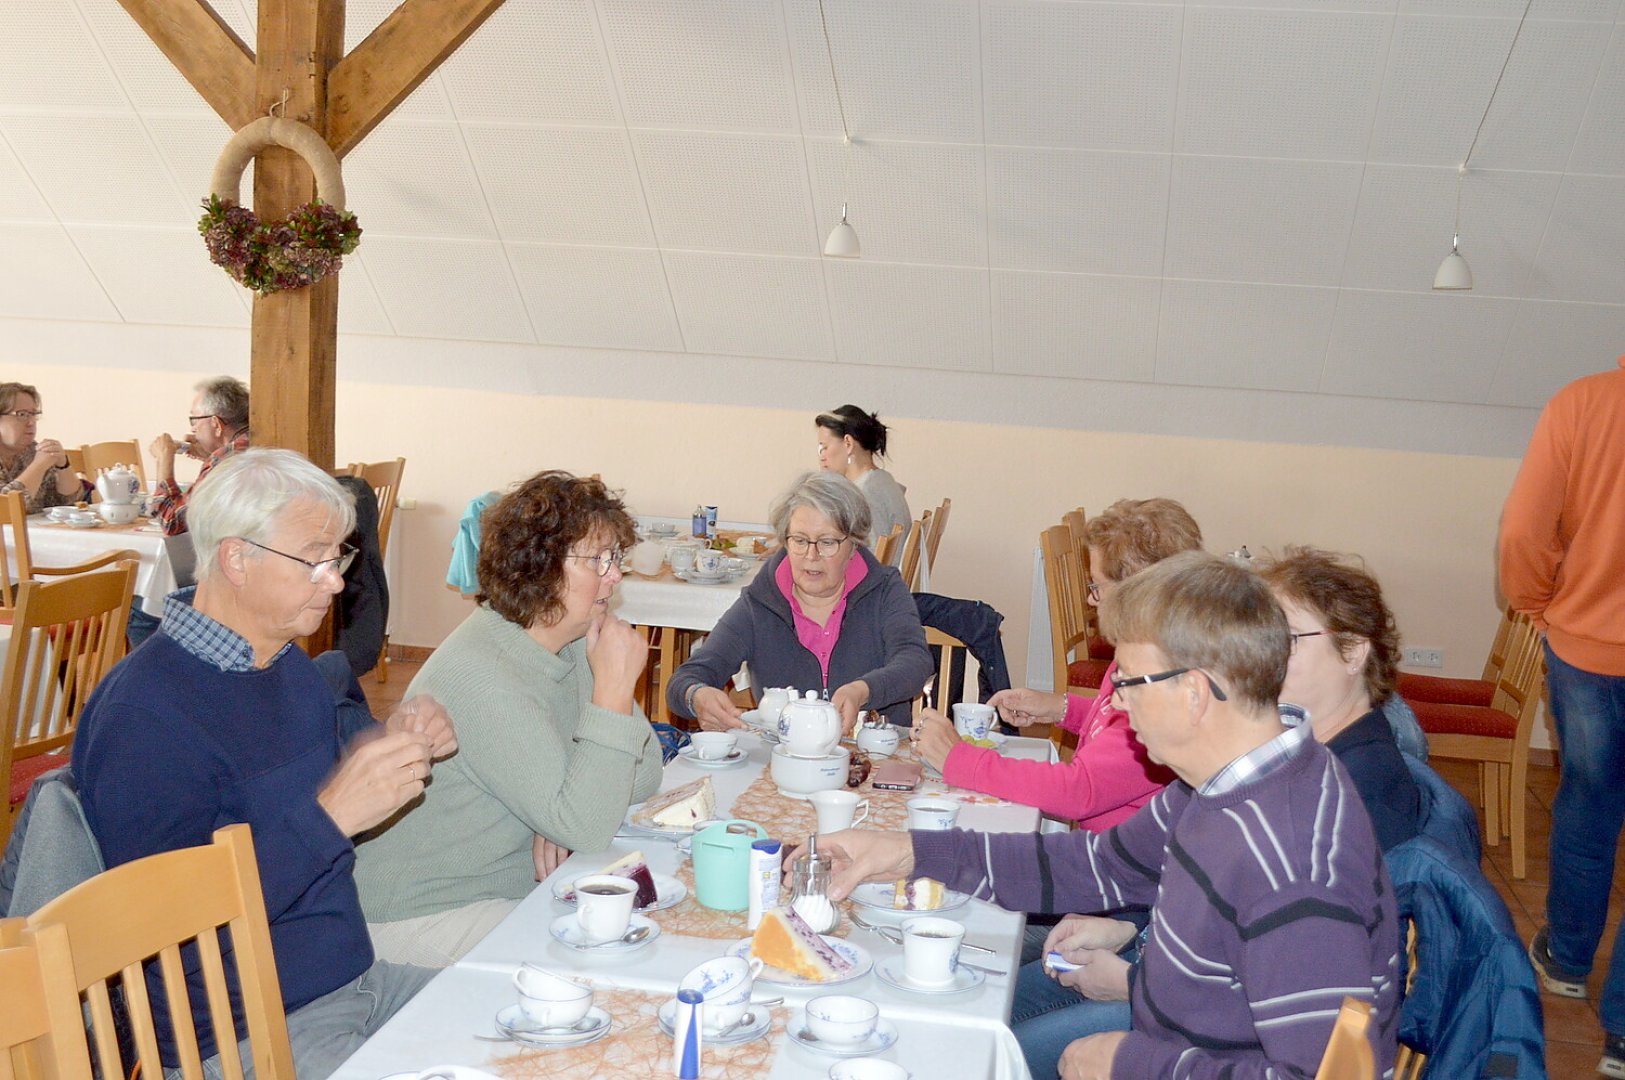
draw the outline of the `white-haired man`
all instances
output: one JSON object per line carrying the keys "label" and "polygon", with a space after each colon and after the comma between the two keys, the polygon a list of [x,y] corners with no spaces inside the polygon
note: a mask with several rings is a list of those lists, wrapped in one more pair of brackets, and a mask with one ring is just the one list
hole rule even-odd
{"label": "white-haired man", "polygon": [[[250,447],[250,399],[247,385],[230,376],[220,376],[196,384],[188,418],[188,435],[178,438],[167,433],[159,434],[148,447],[154,459],[158,476],[154,514],[166,536],[178,535],[188,530],[186,514],[190,495],[213,469],[230,456]],[[188,491],[182,491],[175,478],[175,460],[182,453],[204,463]]]}
{"label": "white-haired man", "polygon": [[[352,498],[324,472],[290,450],[249,450],[222,463],[190,503],[191,530],[198,553],[198,585],[169,596],[160,631],[113,670],[89,702],[76,736],[72,761],[88,821],[109,867],[167,850],[207,844],[214,830],[236,821],[251,824],[297,1072],[303,1080],[324,1078],[433,974],[426,969],[376,963],[353,881],[352,836],[386,819],[421,793],[433,761],[457,747],[450,720],[431,698],[407,701],[387,721],[341,747],[333,694],[311,661],[292,641],[318,628],[354,554],[342,542],[355,524]],[[165,1023],[159,1035],[167,1066],[176,1065],[172,1035]],[[216,1052],[207,1021],[196,1026],[205,1057]]]}

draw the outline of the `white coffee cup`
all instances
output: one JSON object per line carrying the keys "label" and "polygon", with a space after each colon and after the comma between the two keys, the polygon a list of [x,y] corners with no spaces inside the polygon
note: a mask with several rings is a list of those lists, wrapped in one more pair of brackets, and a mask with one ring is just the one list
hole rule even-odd
{"label": "white coffee cup", "polygon": [[665,559],[665,548],[655,541],[642,541],[634,546],[630,553],[630,560],[633,571],[644,576],[654,576],[660,573]]}
{"label": "white coffee cup", "polygon": [[519,994],[519,1009],[531,1023],[544,1028],[569,1026],[581,1020],[591,1007],[593,995],[591,988],[551,972],[523,965],[515,974],[512,981]]}
{"label": "white coffee cup", "polygon": [[74,506],[57,506],[51,508],[47,511],[47,515],[50,520],[58,522],[63,522],[68,520],[75,512]]}
{"label": "white coffee cup", "polygon": [[907,800],[908,828],[927,831],[942,831],[952,829],[956,821],[960,806],[957,801],[926,796]]}
{"label": "white coffee cup", "polygon": [[720,761],[734,753],[737,745],[737,734],[733,732],[710,731],[693,733],[690,738],[696,756],[703,760],[712,761]]}
{"label": "white coffee cup", "polygon": [[629,879],[611,875],[588,875],[577,880],[574,887],[577,898],[576,917],[579,925],[589,940],[595,942],[605,942],[624,936],[629,925],[638,885]]}
{"label": "white coffee cup", "polygon": [[845,790],[826,790],[812,793],[808,797],[814,808],[817,820],[817,833],[822,834],[836,832],[850,828],[866,819],[870,808],[868,800],[861,799],[857,793]]}
{"label": "white coffee cup", "polygon": [[987,738],[995,723],[995,709],[991,705],[961,702],[952,706],[955,729],[961,738],[982,740]]}
{"label": "white coffee cup", "polygon": [[821,1042],[849,1047],[872,1037],[878,1023],[879,1011],[875,1003],[863,998],[849,995],[829,995],[811,999],[805,1007],[806,1023],[812,1034]]}
{"label": "white coffee cup", "polygon": [[748,1008],[754,981],[765,965],[759,958],[725,956],[701,964],[688,972],[679,983],[679,988],[699,991],[704,997],[703,1029],[713,1033],[729,1027],[741,1019]]}
{"label": "white coffee cup", "polygon": [[728,556],[722,551],[707,548],[696,550],[693,567],[697,574],[708,576],[715,576],[721,574],[728,566]]}
{"label": "white coffee cup", "polygon": [[690,544],[674,544],[667,549],[667,559],[674,572],[686,572],[694,567],[696,548]]}
{"label": "white coffee cup", "polygon": [[909,920],[902,925],[905,978],[919,986],[940,986],[954,981],[958,960],[958,955],[965,931],[962,925],[952,920],[935,917],[922,917]]}

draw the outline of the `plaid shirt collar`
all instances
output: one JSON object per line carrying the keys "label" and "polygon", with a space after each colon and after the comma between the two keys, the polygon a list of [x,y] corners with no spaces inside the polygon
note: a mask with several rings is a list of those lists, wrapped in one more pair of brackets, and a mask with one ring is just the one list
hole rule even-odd
{"label": "plaid shirt collar", "polygon": [[[193,607],[196,585],[175,591],[167,596],[160,632],[171,638],[188,653],[224,672],[239,673],[257,670],[253,648],[246,638]],[[289,641],[272,659],[268,667],[274,665],[294,644]]]}
{"label": "plaid shirt collar", "polygon": [[[1283,733],[1226,765],[1201,786],[1197,793],[1203,796],[1214,796],[1226,794],[1245,784],[1260,780],[1277,770],[1294,756],[1310,736],[1310,725],[1299,721],[1296,726],[1289,726]],[[1282,716],[1283,722],[1290,723],[1299,718]]]}

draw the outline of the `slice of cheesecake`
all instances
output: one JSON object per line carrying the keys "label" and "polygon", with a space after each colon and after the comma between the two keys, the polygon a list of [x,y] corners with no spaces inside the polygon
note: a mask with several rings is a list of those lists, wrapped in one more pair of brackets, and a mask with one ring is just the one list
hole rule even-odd
{"label": "slice of cheesecake", "polygon": [[691,828],[695,823],[715,818],[715,794],[710,776],[697,780],[657,794],[647,801],[634,819],[636,823],[646,826],[676,829]]}
{"label": "slice of cheesecake", "polygon": [[899,879],[894,886],[893,908],[900,910],[927,911],[939,909],[944,904],[945,888],[941,882],[927,877],[911,879]]}
{"label": "slice of cheesecake", "polygon": [[768,965],[790,974],[815,982],[829,982],[853,970],[853,964],[838,953],[788,907],[767,910],[752,939],[750,954]]}

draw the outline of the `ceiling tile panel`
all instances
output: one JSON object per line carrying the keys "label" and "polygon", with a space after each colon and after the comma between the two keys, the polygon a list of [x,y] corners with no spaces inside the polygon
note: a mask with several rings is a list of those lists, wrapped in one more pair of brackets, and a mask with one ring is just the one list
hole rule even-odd
{"label": "ceiling tile panel", "polygon": [[1193,281],[1170,281],[1164,284],[1157,345],[1156,382],[1310,392],[1318,389],[1338,295],[1335,289]]}
{"label": "ceiling tile panel", "polygon": [[394,332],[368,274],[360,250],[345,258],[340,275],[339,310],[339,334],[392,336]]}
{"label": "ceiling tile panel", "polygon": [[[1356,219],[1342,281],[1350,287],[1421,292],[1431,290],[1434,273],[1449,250],[1458,178],[1455,169],[1370,164],[1366,167]],[[1475,295],[1520,295],[1527,284],[1561,178],[1554,174],[1476,171],[1466,177],[1462,192],[1462,250],[1473,272]]]}
{"label": "ceiling tile panel", "polygon": [[1304,285],[1336,285],[1341,272],[1346,245],[1359,194],[1361,165],[1348,163],[1177,156],[1173,159],[1165,270],[1170,277],[1205,278]]}
{"label": "ceiling tile panel", "polygon": [[1022,1],[990,3],[984,8],[987,138],[992,143],[1167,152],[1172,146],[1174,109],[1177,93],[1182,8],[1171,6],[1063,3]]}
{"label": "ceiling tile panel", "polygon": [[[64,229],[56,224],[28,224],[0,222],[0,251],[4,251],[8,266],[14,270],[0,275],[0,315],[42,319],[98,321],[118,321],[120,316]],[[28,273],[14,272],[18,266],[27,266]]]}
{"label": "ceiling tile panel", "polygon": [[803,128],[810,134],[840,137],[842,129],[830,68],[832,55],[849,129],[855,139],[882,138],[974,142],[981,138],[979,14],[977,0],[825,0],[829,42],[827,51],[816,0],[783,0],[801,105]]}
{"label": "ceiling tile panel", "polygon": [[817,257],[796,259],[673,251],[665,256],[666,271],[687,351],[698,353],[826,361],[833,360],[830,321],[825,304],[821,265]]}
{"label": "ceiling tile panel", "polygon": [[[182,192],[201,213],[200,203],[207,195],[216,161],[233,133],[216,113],[200,111],[148,115],[142,118],[146,131]],[[255,166],[251,161],[240,178],[239,194],[251,202]]]}
{"label": "ceiling tile panel", "polygon": [[621,130],[464,125],[464,132],[485,195],[502,235],[511,240],[654,247],[654,236],[645,207],[636,166],[626,134]]}
{"label": "ceiling tile panel", "polygon": [[642,130],[631,133],[656,234],[662,248],[713,250],[804,256],[820,251],[823,239],[815,236],[802,140],[782,137]]}
{"label": "ceiling tile panel", "polygon": [[1158,279],[995,270],[992,276],[993,364],[996,372],[1065,378],[1151,381],[1154,374],[1157,311],[1162,284]]}
{"label": "ceiling tile panel", "polygon": [[32,221],[37,222],[53,220],[53,215],[34,184],[8,146],[0,138],[0,221]]}
{"label": "ceiling tile panel", "polygon": [[1447,293],[1416,295],[1343,289],[1340,295],[1321,391],[1325,393],[1428,401],[1480,403],[1486,400],[1518,301]]}
{"label": "ceiling tile panel", "polygon": [[501,5],[439,70],[456,115],[466,121],[516,121],[525,123],[603,125],[622,122],[590,0],[528,0]]}
{"label": "ceiling tile panel", "polygon": [[[671,0],[653,5],[645,0],[600,0],[599,8],[628,124],[638,126],[789,132],[796,127],[796,112],[786,43],[778,6],[754,0]],[[675,84],[685,88],[682,94],[671,93]]]}
{"label": "ceiling tile panel", "polygon": [[980,265],[986,262],[986,218],[982,154],[979,148],[953,144],[866,142],[848,147],[839,140],[809,139],[805,143],[818,217],[817,235],[824,238],[839,220],[842,202],[850,205],[849,219],[859,234],[864,257],[888,261],[927,262]]}
{"label": "ceiling tile panel", "polygon": [[1568,168],[1577,172],[1625,174],[1625,23],[1615,27],[1613,39],[1602,63],[1586,114],[1582,122]]}
{"label": "ceiling tile panel", "polygon": [[1625,245],[1625,177],[1584,176],[1570,175],[1563,180],[1532,275],[1529,294],[1536,298],[1625,304],[1625,258],[1620,257]]}
{"label": "ceiling tile panel", "polygon": [[1625,306],[1523,301],[1519,305],[1487,399],[1491,404],[1539,408],[1563,385],[1580,376],[1615,369],[1620,354],[1625,352]]}
{"label": "ceiling tile panel", "polygon": [[[139,110],[168,109],[213,110],[170,62],[117,0],[72,0],[78,4],[131,103]],[[254,43],[247,41],[247,47],[252,53]]]}
{"label": "ceiling tile panel", "polygon": [[1191,7],[1185,19],[1183,77],[1174,148],[1183,152],[1350,160],[1363,157],[1378,96],[1391,17],[1355,12],[1232,10]]}
{"label": "ceiling tile panel", "polygon": [[1527,5],[1531,19],[1585,20],[1611,22],[1619,11],[1620,0],[1533,0],[1532,4],[1525,0],[1402,0],[1401,7],[1402,12],[1464,16],[1495,17],[1515,20],[1523,14]]}
{"label": "ceiling tile panel", "polygon": [[551,344],[667,351],[681,350],[682,344],[657,251],[643,250],[510,244],[508,255],[538,341]]}
{"label": "ceiling tile panel", "polygon": [[1167,211],[1169,157],[1162,155],[1003,147],[988,147],[988,200],[992,266],[1000,268],[1153,275],[1161,272]]}
{"label": "ceiling tile panel", "polygon": [[248,294],[222,270],[211,263],[196,229],[72,226],[69,231],[102,286],[128,322],[241,327],[249,325],[249,311],[243,300]]}
{"label": "ceiling tile panel", "polygon": [[385,236],[364,238],[365,266],[396,332],[404,336],[499,341],[530,342],[534,339],[503,250],[496,242]]}
{"label": "ceiling tile panel", "polygon": [[831,302],[839,358],[843,363],[945,370],[990,371],[988,280],[985,270],[881,264],[867,260],[825,260],[823,264]]}
{"label": "ceiling tile panel", "polygon": [[491,237],[495,232],[460,130],[450,123],[400,121],[379,127],[345,159],[344,178],[349,208],[357,214],[365,230],[396,235]]}
{"label": "ceiling tile panel", "polygon": [[129,102],[73,4],[60,0],[5,0],[0,5],[0,109],[35,109],[45,106],[65,110],[95,109],[128,110]]}
{"label": "ceiling tile panel", "polygon": [[27,171],[34,178],[54,212],[62,221],[169,225],[194,224],[199,212],[190,198],[183,198],[141,124],[134,118],[98,116],[71,117],[37,116],[0,116],[0,129]]}

